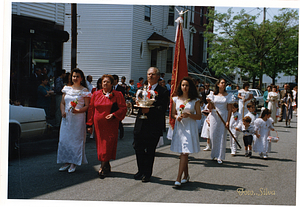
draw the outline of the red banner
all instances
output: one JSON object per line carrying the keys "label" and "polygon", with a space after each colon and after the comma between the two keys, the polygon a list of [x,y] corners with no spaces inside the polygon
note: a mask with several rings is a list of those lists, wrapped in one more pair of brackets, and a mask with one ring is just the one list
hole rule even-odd
{"label": "red banner", "polygon": [[170,125],[174,130],[175,120],[171,118],[172,107],[173,103],[172,99],[180,81],[182,78],[188,76],[188,70],[186,56],[186,52],[184,44],[184,40],[182,30],[182,23],[179,23],[177,33],[175,49],[174,60],[172,75],[171,84],[170,103],[169,122]]}

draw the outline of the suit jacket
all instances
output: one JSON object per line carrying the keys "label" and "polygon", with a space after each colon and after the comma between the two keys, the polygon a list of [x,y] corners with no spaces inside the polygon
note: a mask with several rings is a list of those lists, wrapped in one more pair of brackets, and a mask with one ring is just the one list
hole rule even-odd
{"label": "suit jacket", "polygon": [[280,99],[283,99],[284,95],[285,97],[286,90],[281,90],[280,93]]}
{"label": "suit jacket", "polygon": [[150,108],[149,113],[145,114],[147,117],[147,119],[140,119],[139,117],[142,113],[142,109],[139,109],[138,115],[136,119],[134,130],[134,134],[136,135],[140,133],[140,132],[144,133],[153,134],[161,134],[165,126],[165,114],[168,107],[169,101],[168,90],[165,88],[159,85],[156,86],[155,90],[158,94],[159,95],[155,97],[155,102],[153,103],[154,107]]}
{"label": "suit jacket", "polygon": [[124,98],[125,96],[125,88],[121,86],[118,84],[115,90],[118,91],[122,92]]}
{"label": "suit jacket", "polygon": [[201,94],[202,96],[202,99],[206,105],[208,103],[206,99],[206,96],[209,95],[211,90],[209,88],[205,93],[205,89]]}

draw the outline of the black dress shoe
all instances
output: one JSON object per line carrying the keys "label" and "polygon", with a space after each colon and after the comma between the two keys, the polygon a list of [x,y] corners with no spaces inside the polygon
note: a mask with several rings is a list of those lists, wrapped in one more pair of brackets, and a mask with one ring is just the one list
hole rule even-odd
{"label": "black dress shoe", "polygon": [[144,182],[150,182],[150,177],[146,176],[143,176],[142,181],[142,182],[146,183]]}
{"label": "black dress shoe", "polygon": [[141,180],[143,177],[144,176],[143,173],[138,172],[138,173],[135,174],[134,177],[135,180]]}
{"label": "black dress shoe", "polygon": [[99,173],[98,171],[98,175],[100,179],[104,179],[105,177],[105,173],[102,169]]}

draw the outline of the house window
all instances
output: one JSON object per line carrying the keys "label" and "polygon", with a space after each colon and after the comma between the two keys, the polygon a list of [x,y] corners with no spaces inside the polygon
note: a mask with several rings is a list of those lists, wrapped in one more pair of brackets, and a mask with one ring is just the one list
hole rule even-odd
{"label": "house window", "polygon": [[203,61],[201,62],[206,63],[207,63],[207,38],[204,37],[203,48]]}
{"label": "house window", "polygon": [[190,32],[189,45],[189,55],[192,56],[193,54],[193,34],[194,33]]}
{"label": "house window", "polygon": [[187,28],[188,20],[188,12],[187,12],[183,14],[183,28]]}
{"label": "house window", "polygon": [[151,51],[151,67],[156,67],[157,65],[157,54],[158,50],[156,49],[152,50]]}
{"label": "house window", "polygon": [[174,20],[175,22],[174,17],[174,6],[169,6],[169,10],[168,21],[168,25],[174,26]]}
{"label": "house window", "polygon": [[204,16],[203,18],[204,7],[201,7],[200,10],[200,26],[203,26],[203,20]]}
{"label": "house window", "polygon": [[193,6],[191,7],[190,16],[190,22],[194,23],[194,13],[195,7]]}
{"label": "house window", "polygon": [[146,5],[145,8],[145,21],[149,21],[150,23],[151,17],[151,5]]}
{"label": "house window", "polygon": [[173,47],[169,47],[167,51],[167,56],[166,69],[166,73],[172,73],[172,69],[173,53]]}
{"label": "house window", "polygon": [[209,11],[207,7],[206,16],[206,24],[209,24],[209,19],[208,17]]}
{"label": "house window", "polygon": [[140,49],[140,57],[142,60],[144,51],[143,45],[143,42],[141,42]]}

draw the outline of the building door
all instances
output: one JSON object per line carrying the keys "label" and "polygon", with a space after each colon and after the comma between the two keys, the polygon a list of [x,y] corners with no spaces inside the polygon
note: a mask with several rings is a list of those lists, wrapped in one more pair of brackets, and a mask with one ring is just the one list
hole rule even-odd
{"label": "building door", "polygon": [[155,50],[151,50],[151,67],[157,67],[157,57],[158,49],[153,49]]}

